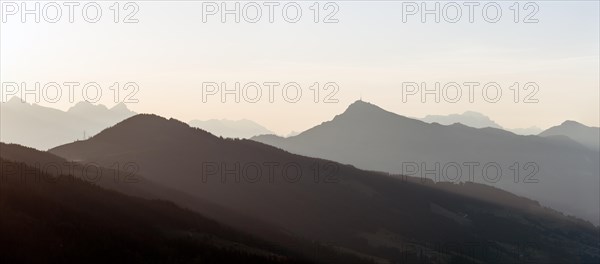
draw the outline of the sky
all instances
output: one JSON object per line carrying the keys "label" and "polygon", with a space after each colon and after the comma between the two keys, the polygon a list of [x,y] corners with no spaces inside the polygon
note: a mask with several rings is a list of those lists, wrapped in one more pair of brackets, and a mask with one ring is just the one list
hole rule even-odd
{"label": "sky", "polygon": [[[251,119],[280,134],[306,130],[340,114],[353,102],[361,98],[398,114],[415,117],[476,111],[487,115],[506,128],[549,127],[570,119],[593,126],[600,126],[600,20],[599,1],[537,1],[531,2],[497,1],[482,10],[488,2],[457,2],[342,1],[320,2],[311,1],[281,2],[227,2],[225,8],[232,9],[239,3],[240,23],[230,14],[221,22],[222,2],[176,1],[140,1],[115,5],[115,1],[77,2],[71,24],[65,2],[40,2],[40,22],[36,24],[34,15],[25,15],[25,21],[21,20],[21,2],[2,1],[0,32],[0,80],[3,101],[9,99],[14,92],[9,84],[19,83],[17,96],[25,87],[46,86],[47,97],[40,98],[38,104],[65,110],[84,98],[82,86],[89,83],[87,99],[109,106],[124,101],[130,109],[142,113],[153,113],[186,121],[194,119]],[[440,22],[435,22],[435,14],[426,15],[422,22],[422,7],[432,10],[439,3]],[[53,101],[53,83],[59,84],[63,95]],[[78,82],[80,86],[73,88],[73,101],[69,100],[67,83]],[[238,101],[226,89],[235,91],[236,82],[240,84]],[[469,22],[468,3],[474,3],[473,21]],[[94,8],[96,2],[102,13],[95,24]],[[62,14],[56,23],[50,23],[55,17],[57,5]],[[273,23],[269,21],[269,5],[273,5]],[[94,82],[103,94],[96,97],[94,91]],[[296,18],[295,7],[300,7],[302,15]],[[29,1],[26,8],[33,9],[36,1]],[[35,101],[34,95],[24,97],[30,103]],[[87,4],[87,16],[83,17],[83,6]],[[495,6],[503,12],[496,18]],[[465,83],[480,83],[471,89]],[[287,17],[282,8],[287,4]],[[262,10],[258,19],[255,10]]]}

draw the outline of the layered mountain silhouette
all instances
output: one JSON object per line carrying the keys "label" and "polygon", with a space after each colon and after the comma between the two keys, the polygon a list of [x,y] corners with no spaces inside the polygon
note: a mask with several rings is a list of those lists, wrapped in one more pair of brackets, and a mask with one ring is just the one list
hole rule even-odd
{"label": "layered mountain silhouette", "polygon": [[252,139],[298,154],[328,159],[369,170],[380,170],[395,174],[407,174],[442,181],[471,181],[491,185],[538,201],[557,210],[589,220],[596,224],[600,222],[600,207],[599,152],[585,147],[567,138],[548,138],[536,136],[520,136],[500,129],[488,128],[478,129],[459,124],[448,125],[430,124],[389,112],[367,102],[357,101],[348,107],[346,111],[332,120],[321,124],[293,137],[285,138],[274,136],[259,136]]}
{"label": "layered mountain silhouette", "polygon": [[567,261],[591,262],[599,260],[598,243],[598,229],[588,223],[540,206],[537,202],[485,185],[473,183],[436,183],[410,177],[394,177],[389,174],[362,170],[326,160],[297,155],[251,140],[223,139],[179,121],[152,115],[137,115],[101,132],[88,140],[71,143],[49,150],[54,154],[70,160],[96,163],[106,167],[116,162],[129,161],[139,165],[139,174],[156,183],[239,213],[282,228],[289,234],[329,245],[338,251],[377,263],[407,262],[412,263],[504,263],[522,261],[524,256],[543,263],[561,263]]}
{"label": "layered mountain silhouette", "polygon": [[560,125],[552,127],[546,130],[539,134],[540,136],[547,137],[556,137],[565,136],[577,142],[594,150],[600,150],[600,127],[589,127],[580,123],[573,121],[565,121]]}
{"label": "layered mountain silhouette", "polygon": [[84,135],[88,137],[93,135],[108,127],[136,114],[126,107],[125,104],[121,103],[109,109],[103,105],[94,105],[88,102],[80,102],[66,111],[59,110],[34,104],[23,102],[17,97],[13,97],[7,103],[0,103],[0,139],[2,142],[18,144],[44,150],[67,143],[83,139]]}
{"label": "layered mountain silhouette", "polygon": [[[100,167],[96,164],[69,162],[52,154],[13,144],[0,143],[0,232],[0,244],[5,250],[0,251],[0,260],[10,263],[46,263],[50,262],[93,263],[229,263],[237,262],[270,263],[371,263],[351,254],[343,252],[331,247],[286,234],[277,226],[264,223],[172,189],[158,185],[129,170]],[[27,254],[28,250],[38,250],[36,254]],[[112,251],[104,255],[97,250]],[[35,240],[34,235],[45,239]],[[99,254],[98,258],[86,259]],[[201,216],[191,211],[202,212]]]}
{"label": "layered mountain silhouette", "polygon": [[[55,178],[65,174],[89,182],[106,189],[116,191],[128,195],[148,199],[157,199],[168,200],[190,209],[201,209],[207,215],[218,220],[238,218],[242,221],[226,222],[230,225],[241,225],[250,221],[237,214],[233,214],[225,209],[210,203],[205,202],[191,195],[187,195],[173,189],[156,183],[139,174],[138,165],[132,162],[120,161],[103,167],[96,163],[79,163],[75,161],[69,161],[48,152],[41,151],[15,144],[0,143],[0,156],[5,160],[17,163],[21,163],[30,168],[35,168]],[[27,173],[27,171],[19,167],[7,167],[3,168],[4,172]],[[52,182],[52,180],[38,177],[37,181]],[[252,231],[264,232],[264,228]],[[257,227],[257,223],[252,223]]]}
{"label": "layered mountain silhouette", "polygon": [[274,133],[261,125],[253,121],[245,119],[239,120],[231,120],[223,119],[219,120],[215,119],[210,120],[203,121],[201,120],[193,120],[188,123],[190,126],[202,129],[211,133],[217,136],[220,136],[228,138],[250,138],[254,136],[266,134],[272,134]]}

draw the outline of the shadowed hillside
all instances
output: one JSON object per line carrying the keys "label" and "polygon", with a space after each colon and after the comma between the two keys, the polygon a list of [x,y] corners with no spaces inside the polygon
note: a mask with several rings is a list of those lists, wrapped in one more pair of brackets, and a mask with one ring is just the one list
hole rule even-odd
{"label": "shadowed hillside", "polygon": [[[23,178],[13,172],[6,172],[3,168],[1,176],[0,195],[0,262],[5,263],[304,263],[299,258],[287,256],[288,252],[228,228],[189,211],[181,209],[170,202],[135,198],[112,191],[104,190],[80,179],[63,175],[57,178],[37,170],[37,175],[44,176],[55,181],[35,181],[33,175]],[[21,167],[32,173],[37,169],[1,159],[2,168],[13,167]]]}
{"label": "shadowed hillside", "polygon": [[[37,185],[48,186],[70,183],[75,179],[79,182],[97,186],[131,196],[139,197],[153,200],[163,200],[202,214],[218,222],[256,236],[280,248],[286,248],[289,255],[302,257],[316,263],[328,263],[332,262],[341,263],[370,263],[364,259],[314,241],[309,241],[286,233],[279,227],[233,211],[206,201],[201,198],[159,185],[128,169],[119,168],[111,169],[99,166],[95,163],[81,163],[69,162],[53,154],[13,144],[5,144],[0,142],[0,156],[3,160],[1,180],[10,177],[17,180],[23,186],[33,186]],[[120,180],[115,181],[115,175],[121,175]],[[75,194],[72,197],[76,203],[77,198]]]}

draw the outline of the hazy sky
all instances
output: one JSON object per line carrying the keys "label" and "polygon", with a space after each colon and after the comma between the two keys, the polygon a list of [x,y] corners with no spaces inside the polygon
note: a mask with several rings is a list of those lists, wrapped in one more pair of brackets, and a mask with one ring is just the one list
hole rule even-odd
{"label": "hazy sky", "polygon": [[[314,1],[298,2],[303,14],[297,23],[286,22],[282,15],[283,2],[274,7],[274,22],[270,24],[265,2],[256,2],[263,14],[257,23],[246,22],[244,18],[253,19],[255,5],[239,1],[248,13],[235,23],[233,15],[227,16],[224,24],[220,20],[220,12],[203,22],[203,3],[191,1],[155,1],[135,2],[139,8],[133,17],[138,23],[121,22],[135,8],[124,9],[124,3],[120,4],[119,23],[114,22],[110,2],[99,2],[103,12],[98,23],[87,23],[81,16],[83,2],[75,9],[74,22],[69,24],[66,6],[62,8],[63,15],[58,23],[36,22],[31,15],[25,23],[20,22],[20,14],[7,16],[0,26],[0,82],[22,82],[33,88],[36,83],[97,82],[104,92],[99,103],[114,106],[112,84],[134,82],[139,86],[138,103],[128,105],[133,111],[154,113],[187,121],[194,119],[251,119],[280,134],[303,130],[330,119],[360,97],[391,111],[407,116],[420,117],[430,114],[461,113],[468,110],[484,113],[503,126],[510,128],[537,126],[545,128],[569,119],[595,126],[600,125],[599,1],[534,1],[539,10],[520,1],[519,23],[514,23],[513,1],[498,2],[503,13],[497,23],[486,22],[482,15],[484,2],[474,8],[474,23],[469,23],[465,2],[454,2],[461,6],[462,16],[458,23],[448,23],[444,18],[452,19],[455,6],[446,6],[447,15],[437,24],[431,14],[423,24],[419,13],[403,20],[403,3],[392,1],[363,1],[337,2],[325,9],[325,2],[320,2],[319,24],[314,22]],[[403,82],[425,83],[432,90],[436,82],[461,84],[462,98],[454,103],[442,98],[438,104],[430,94],[422,103],[419,93],[403,100]],[[253,104],[254,89],[247,89],[249,99],[235,103],[233,94],[223,103],[218,93],[203,100],[203,82],[226,83],[231,90],[237,81],[243,84],[254,82],[262,85],[262,98]],[[482,95],[482,85],[491,82],[498,83],[503,94],[497,103],[487,102]],[[282,85],[296,82],[302,88],[302,95],[297,103],[286,102],[282,94]],[[66,94],[68,89],[63,87],[63,98],[57,103],[41,100],[40,104],[67,110],[71,105]],[[340,90],[333,97],[338,103],[323,103],[325,98],[333,89],[323,90],[324,83],[336,83]],[[533,86],[522,87],[530,81],[540,88],[530,100],[537,99],[537,103],[524,103]],[[474,102],[469,102],[466,82],[480,82],[481,86],[474,88]],[[274,88],[274,103],[269,102],[268,88],[264,82],[280,82],[280,86]],[[314,90],[310,89],[316,81],[320,84],[319,103],[314,102]],[[337,19],[338,23],[322,23],[337,5],[340,9],[329,19]],[[516,82],[520,84],[518,103],[514,102],[514,91],[509,88]],[[80,87],[75,89],[75,101],[83,100]],[[536,13],[528,20],[538,19],[538,23],[522,23],[532,12]],[[455,90],[448,89],[448,97],[453,99]],[[289,19],[295,16],[293,9],[288,9]],[[129,93],[121,89],[120,100]],[[51,17],[54,8],[50,6],[46,10]],[[7,6],[3,6],[3,16],[7,13]],[[436,2],[427,2],[431,8]]]}

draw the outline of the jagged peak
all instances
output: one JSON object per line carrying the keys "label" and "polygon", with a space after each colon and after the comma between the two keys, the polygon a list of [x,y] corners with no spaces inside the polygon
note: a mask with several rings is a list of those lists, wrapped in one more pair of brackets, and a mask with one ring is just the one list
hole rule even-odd
{"label": "jagged peak", "polygon": [[126,104],[122,102],[119,103],[115,105],[111,108],[109,109],[112,111],[130,111]]}
{"label": "jagged peak", "polygon": [[14,96],[10,98],[12,99],[7,100],[6,104],[11,105],[17,105],[28,104],[27,102],[23,100],[19,97],[18,96]]}
{"label": "jagged peak", "polygon": [[70,108],[69,108],[67,112],[82,111],[90,110],[95,109],[107,110],[109,109],[105,106],[101,104],[99,104],[95,105],[87,101],[81,101],[79,102]]}

